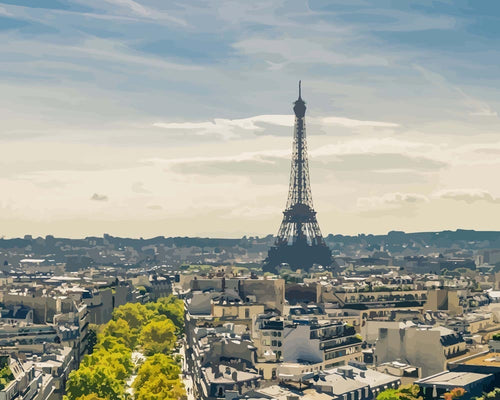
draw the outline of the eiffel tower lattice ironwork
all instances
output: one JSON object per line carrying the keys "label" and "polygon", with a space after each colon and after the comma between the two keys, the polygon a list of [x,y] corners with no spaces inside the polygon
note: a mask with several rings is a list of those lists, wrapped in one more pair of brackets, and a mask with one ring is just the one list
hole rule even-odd
{"label": "eiffel tower lattice ironwork", "polygon": [[301,83],[299,80],[299,97],[294,103],[293,109],[295,114],[294,136],[288,199],[283,218],[274,246],[270,248],[263,269],[273,271],[280,263],[287,263],[294,269],[308,269],[314,264],[320,264],[326,266],[331,265],[331,251],[325,243],[319,227],[313,205],[309,176],[305,122],[306,105],[301,96]]}

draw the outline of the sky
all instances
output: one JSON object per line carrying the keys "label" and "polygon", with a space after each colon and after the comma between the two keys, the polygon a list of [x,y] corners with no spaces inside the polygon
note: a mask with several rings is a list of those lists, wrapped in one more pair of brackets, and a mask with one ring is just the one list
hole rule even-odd
{"label": "sky", "polygon": [[234,237],[276,234],[287,198],[293,128],[292,103],[297,97],[297,80],[302,79],[302,95],[308,106],[306,119],[313,200],[323,234],[385,233],[391,230],[420,231],[455,229],[500,230],[500,92],[500,2],[493,0],[406,1],[370,0],[303,1],[237,0],[0,0],[0,236],[47,235],[74,237],[108,234],[127,237],[178,236]]}

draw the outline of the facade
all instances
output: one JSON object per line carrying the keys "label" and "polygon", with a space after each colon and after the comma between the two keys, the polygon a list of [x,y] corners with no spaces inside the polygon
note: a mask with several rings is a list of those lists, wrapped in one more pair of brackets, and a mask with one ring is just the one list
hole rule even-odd
{"label": "facade", "polygon": [[221,365],[213,365],[213,366],[203,371],[203,377],[207,384],[207,392],[203,394],[207,400],[223,399],[236,397],[259,387],[259,383],[261,378],[259,374],[237,370],[229,366]]}
{"label": "facade", "polygon": [[481,395],[490,388],[493,389],[494,379],[494,374],[483,374],[468,372],[456,372],[444,371],[439,373],[419,380],[415,382],[421,389],[424,399],[429,399],[441,398],[445,392],[449,392],[454,389],[458,388],[465,389],[465,394],[460,398],[465,400]]}
{"label": "facade", "polygon": [[453,358],[465,353],[466,349],[466,345],[462,336],[444,327],[414,326],[379,328],[379,332],[374,355],[376,365],[397,360],[402,360],[410,364],[420,366],[424,376],[432,375],[445,370],[449,359]]}
{"label": "facade", "polygon": [[444,289],[429,290],[427,301],[424,306],[424,310],[437,311],[445,311],[451,315],[462,314],[463,310],[459,303],[459,299],[458,294],[456,290]]}
{"label": "facade", "polygon": [[362,363],[353,362],[348,365],[325,371],[319,374],[319,379],[312,379],[310,380],[316,390],[321,393],[327,393],[339,399],[352,400],[374,399],[380,392],[390,388],[398,388],[401,383],[399,378],[366,368]]}

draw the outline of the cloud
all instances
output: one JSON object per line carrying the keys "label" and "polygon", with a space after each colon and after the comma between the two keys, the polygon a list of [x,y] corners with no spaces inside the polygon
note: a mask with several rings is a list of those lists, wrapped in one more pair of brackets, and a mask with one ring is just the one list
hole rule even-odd
{"label": "cloud", "polygon": [[145,188],[143,182],[134,182],[131,187],[132,191],[136,193],[146,194],[151,192]]}
{"label": "cloud", "polygon": [[163,20],[175,23],[184,26],[188,25],[185,21],[179,18],[170,15],[164,12],[144,6],[135,1],[131,0],[104,0],[104,1],[113,5],[124,7],[130,11],[135,15],[145,18],[156,20]]}
{"label": "cloud", "polygon": [[365,210],[369,210],[383,208],[397,208],[409,205],[415,205],[421,203],[425,203],[429,201],[428,197],[424,195],[417,193],[404,193],[396,192],[394,193],[388,193],[378,196],[362,197],[357,199],[357,207]]}
{"label": "cloud", "polygon": [[[145,163],[151,163],[165,166],[166,170],[180,175],[184,180],[187,175],[198,175],[215,177],[230,176],[242,178],[247,181],[252,180],[258,181],[261,184],[272,181],[272,183],[286,183],[286,175],[289,171],[291,153],[290,150],[270,150],[266,151],[249,152],[226,156],[189,157],[183,158],[161,159],[147,159],[142,161]],[[284,172],[285,176],[279,175]]]}
{"label": "cloud", "polygon": [[168,61],[160,57],[146,56],[142,53],[137,52],[132,50],[120,41],[93,37],[86,37],[83,41],[77,45],[54,43],[45,43],[40,47],[37,42],[23,39],[12,39],[2,45],[3,51],[15,54],[21,49],[29,53],[30,58],[35,59],[50,57],[53,59],[58,59],[62,58],[72,60],[79,66],[92,64],[87,60],[82,63],[79,58],[83,57],[99,61],[105,61],[107,66],[111,63],[131,66],[135,65],[162,70],[174,70],[188,72],[203,70],[201,66],[184,64]]}
{"label": "cloud", "polygon": [[12,16],[12,14],[7,11],[4,7],[0,7],[0,15],[7,16]]}
{"label": "cloud", "polygon": [[357,207],[364,211],[371,210],[400,208],[429,202],[442,199],[459,201],[463,201],[469,204],[482,201],[494,204],[500,204],[500,198],[493,195],[488,190],[476,189],[453,189],[440,191],[427,195],[419,193],[404,193],[398,192],[392,193],[388,193],[378,196],[360,197],[357,201]]}
{"label": "cloud", "polygon": [[145,163],[162,164],[168,167],[173,165],[184,164],[211,162],[229,163],[233,162],[254,161],[268,164],[272,163],[268,158],[282,158],[291,156],[290,150],[277,150],[264,150],[253,152],[245,152],[233,155],[225,156],[209,156],[189,157],[165,159],[157,158],[143,159],[142,162]]}
{"label": "cloud", "polygon": [[457,86],[449,83],[445,77],[419,65],[412,65],[418,71],[419,71],[426,80],[433,84],[449,91],[454,99],[458,93],[464,106],[469,109],[469,115],[476,116],[497,117],[498,113],[492,109],[490,105],[481,100],[474,97],[464,92],[464,90]]}
{"label": "cloud", "polygon": [[[195,135],[204,136],[214,136],[226,139],[234,139],[239,138],[243,133],[251,131],[255,134],[266,135],[279,135],[275,127],[291,128],[294,124],[294,116],[285,114],[272,114],[268,115],[259,115],[247,118],[235,119],[216,118],[210,121],[192,122],[188,121],[182,122],[157,122],[152,124],[155,127],[182,132],[191,132]],[[328,117],[314,117],[306,119],[312,125],[319,125],[327,127],[333,125],[337,125],[352,129],[364,127],[373,128],[395,128],[401,125],[391,122],[361,120],[339,117],[330,116]],[[287,131],[286,135],[291,135],[291,131]]]}
{"label": "cloud", "polygon": [[309,152],[312,157],[319,157],[333,155],[358,154],[369,153],[377,153],[382,154],[395,153],[419,156],[428,156],[435,153],[442,154],[442,148],[431,143],[419,142],[398,139],[391,137],[385,137],[381,138],[373,137],[360,139],[340,141],[336,143],[324,145]]}
{"label": "cloud", "polygon": [[229,119],[217,118],[212,121],[196,122],[158,122],[153,124],[153,126],[165,129],[183,131],[192,131],[195,135],[199,135],[203,136],[208,135],[218,136],[225,139],[230,139],[238,137],[241,131],[263,132],[265,129],[263,125],[270,125],[286,127],[292,127],[294,123],[294,117],[291,115],[259,115],[254,117],[239,119]]}
{"label": "cloud", "polygon": [[334,50],[330,49],[316,41],[285,37],[275,39],[253,38],[242,40],[233,44],[233,47],[243,54],[250,55],[264,55],[272,60],[265,60],[271,70],[279,69],[283,67],[280,63],[320,64],[341,65],[376,66],[387,66],[389,63],[385,57],[376,55],[364,54],[352,56],[341,53],[338,49]]}
{"label": "cloud", "polygon": [[356,171],[370,171],[378,173],[388,173],[423,172],[434,172],[443,168],[447,165],[441,161],[426,157],[417,156],[394,153],[355,153],[349,154],[339,155],[333,158],[321,159],[313,159],[313,162],[328,168],[335,172]]}
{"label": "cloud", "polygon": [[91,197],[90,199],[94,201],[108,201],[108,196],[102,194],[94,193]]}
{"label": "cloud", "polygon": [[480,201],[496,204],[500,204],[500,198],[494,196],[488,191],[480,189],[456,189],[452,190],[447,190],[436,193],[436,197],[444,199],[448,199],[452,200],[463,201],[470,204]]}
{"label": "cloud", "polygon": [[350,128],[365,127],[374,127],[376,128],[381,127],[392,128],[399,127],[399,124],[390,122],[374,121],[359,120],[341,117],[325,117],[320,120],[323,124],[328,125],[338,125]]}

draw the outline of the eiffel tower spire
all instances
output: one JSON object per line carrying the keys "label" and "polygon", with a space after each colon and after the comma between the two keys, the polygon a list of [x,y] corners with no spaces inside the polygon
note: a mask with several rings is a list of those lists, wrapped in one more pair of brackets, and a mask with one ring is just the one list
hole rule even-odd
{"label": "eiffel tower spire", "polygon": [[265,264],[264,269],[273,270],[281,263],[287,263],[294,268],[308,269],[315,263],[327,266],[331,264],[331,251],[326,245],[321,233],[314,209],[310,185],[305,122],[306,105],[301,96],[301,81],[299,81],[299,97],[294,103],[293,108],[295,115],[294,137],[288,198],[282,222],[278,232],[275,244],[269,251]]}

